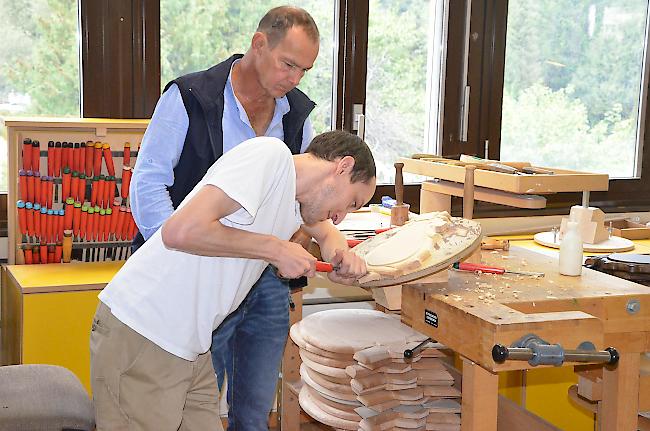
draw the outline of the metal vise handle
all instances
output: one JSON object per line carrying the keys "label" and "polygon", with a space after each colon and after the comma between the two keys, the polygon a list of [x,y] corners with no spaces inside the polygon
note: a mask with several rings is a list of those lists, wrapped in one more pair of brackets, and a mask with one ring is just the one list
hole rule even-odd
{"label": "metal vise handle", "polygon": [[564,350],[560,345],[540,344],[530,347],[507,347],[500,344],[495,344],[492,350],[492,358],[497,363],[502,363],[508,360],[524,360],[529,362],[532,366],[543,365],[560,365],[564,362],[582,362],[605,363],[612,365],[616,364],[620,357],[618,351],[612,347],[608,347],[604,351],[578,350]]}

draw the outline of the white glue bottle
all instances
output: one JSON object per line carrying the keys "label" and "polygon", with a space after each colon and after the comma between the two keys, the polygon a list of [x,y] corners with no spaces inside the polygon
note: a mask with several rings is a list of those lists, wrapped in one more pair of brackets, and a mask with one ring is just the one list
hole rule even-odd
{"label": "white glue bottle", "polygon": [[560,244],[559,270],[560,274],[570,276],[577,276],[581,275],[583,259],[583,245],[581,236],[578,230],[578,222],[569,219],[566,226],[567,227]]}

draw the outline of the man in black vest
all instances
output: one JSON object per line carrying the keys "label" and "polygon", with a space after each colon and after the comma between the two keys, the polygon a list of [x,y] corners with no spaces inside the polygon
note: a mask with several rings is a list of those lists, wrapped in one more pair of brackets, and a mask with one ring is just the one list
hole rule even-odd
{"label": "man in black vest", "polygon": [[[309,115],[316,105],[296,87],[304,75],[312,67],[319,50],[319,32],[313,18],[301,8],[284,6],[272,9],[262,18],[252,39],[250,49],[243,55],[237,54],[207,70],[185,75],[167,84],[142,141],[130,188],[132,211],[140,232],[134,241],[134,251],[157,230],[221,155],[240,143],[256,136],[271,136],[282,139],[294,154],[304,152],[313,135]],[[280,363],[289,328],[289,288],[306,286],[306,279],[295,280],[290,284],[279,279],[268,267],[239,308],[225,320],[213,334],[212,358],[219,385],[228,377],[229,430],[254,430],[267,429],[268,415],[273,402]]]}

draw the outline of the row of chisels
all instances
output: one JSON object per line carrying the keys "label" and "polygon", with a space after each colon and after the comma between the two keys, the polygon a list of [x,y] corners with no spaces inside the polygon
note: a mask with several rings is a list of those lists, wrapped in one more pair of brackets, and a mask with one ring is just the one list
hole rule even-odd
{"label": "row of chisels", "polygon": [[[131,161],[132,152],[130,143],[126,141],[120,151],[114,151],[109,143],[89,141],[83,142],[49,141],[46,150],[42,151],[40,141],[26,137],[22,142],[21,160],[19,161],[17,214],[18,224],[22,240],[17,247],[18,260],[27,263],[56,263],[74,260],[89,261],[126,259],[130,252],[130,244],[137,232],[137,227],[131,213],[129,202],[129,189],[132,172]],[[121,158],[122,168],[116,170],[116,164]]]}

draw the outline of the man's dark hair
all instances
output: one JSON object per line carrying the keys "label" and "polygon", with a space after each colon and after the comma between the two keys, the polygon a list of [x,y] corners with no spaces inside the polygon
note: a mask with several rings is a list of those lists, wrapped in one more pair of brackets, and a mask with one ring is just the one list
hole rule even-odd
{"label": "man's dark hair", "polygon": [[314,137],[306,151],[306,152],[324,160],[333,161],[348,156],[354,157],[355,162],[351,174],[351,182],[354,183],[359,181],[365,183],[376,176],[376,168],[373,156],[367,144],[358,136],[342,130],[335,130],[320,134]]}
{"label": "man's dark hair", "polygon": [[279,6],[268,11],[260,21],[258,25],[257,31],[266,34],[271,49],[284,39],[288,30],[294,26],[298,26],[302,28],[310,39],[315,42],[319,42],[319,30],[313,18],[308,12],[301,8],[293,6]]}

